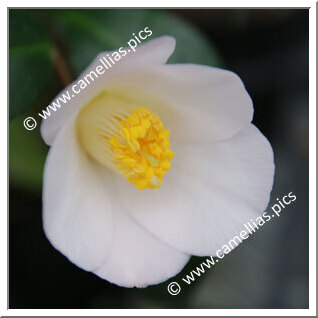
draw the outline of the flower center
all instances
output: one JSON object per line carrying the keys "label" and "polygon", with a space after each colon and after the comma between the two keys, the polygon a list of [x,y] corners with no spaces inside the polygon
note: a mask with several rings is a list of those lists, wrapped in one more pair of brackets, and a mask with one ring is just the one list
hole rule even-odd
{"label": "flower center", "polygon": [[169,149],[170,145],[169,140],[169,130],[165,130],[161,121],[158,116],[147,108],[139,107],[130,115],[116,118],[119,127],[109,139],[109,144],[115,164],[117,165],[118,169],[126,178],[130,182],[134,184],[139,189],[149,188],[154,189],[159,188],[162,183],[161,179],[170,168],[171,166],[170,160],[173,156],[173,152]]}
{"label": "flower center", "polygon": [[[114,99],[105,93],[103,93],[85,106],[78,115],[77,122],[78,132],[79,138],[84,148],[88,153],[92,157],[100,163],[107,166],[112,169],[121,174],[131,183],[141,190],[146,188],[155,189],[159,188],[162,183],[162,179],[166,172],[170,169],[171,165],[170,161],[174,155],[170,148],[169,135],[169,130],[164,129],[163,124],[158,115],[152,112],[147,107],[134,107],[123,102]],[[112,107],[106,107],[112,102]],[[113,107],[115,103],[117,107]]]}

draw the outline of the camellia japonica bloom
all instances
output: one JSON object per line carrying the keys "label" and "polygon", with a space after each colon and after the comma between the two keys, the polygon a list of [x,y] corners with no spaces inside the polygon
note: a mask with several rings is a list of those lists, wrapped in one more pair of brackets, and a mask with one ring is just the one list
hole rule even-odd
{"label": "camellia japonica bloom", "polygon": [[[261,215],[268,203],[273,181],[274,170],[273,153],[269,142],[251,122],[253,115],[253,104],[239,77],[232,72],[217,68],[192,64],[165,64],[175,48],[175,38],[163,36],[146,43],[121,59],[42,123],[41,134],[46,143],[51,146],[45,166],[43,196],[43,221],[45,233],[52,244],[72,262],[81,268],[117,285],[127,287],[143,287],[165,281],[180,272],[192,255],[203,256],[215,256],[216,251],[243,230],[244,223]],[[81,77],[96,69],[107,52],[102,52],[83,73]],[[73,83],[64,92],[72,90]]]}

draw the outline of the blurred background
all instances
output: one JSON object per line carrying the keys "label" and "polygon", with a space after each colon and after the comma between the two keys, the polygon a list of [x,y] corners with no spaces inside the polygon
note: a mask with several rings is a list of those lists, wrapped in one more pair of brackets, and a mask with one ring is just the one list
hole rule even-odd
{"label": "blurred background", "polygon": [[[308,57],[309,11],[304,9],[252,9],[108,10],[27,10],[9,9],[9,95],[10,99],[9,126],[9,308],[255,308],[308,308],[308,211],[309,181],[308,152]],[[38,128],[28,132],[23,126],[24,117],[36,116],[68,83],[76,78],[79,74],[100,51],[117,49],[125,45],[132,35],[147,26],[153,31],[152,38],[165,34],[175,36],[177,43],[176,52],[168,62],[207,64],[232,70],[241,77],[254,102],[255,112],[253,121],[271,143],[274,149],[276,168],[275,181],[270,205],[292,190],[298,199],[281,213],[281,217],[268,222],[257,232],[189,286],[185,286],[179,296],[171,296],[166,290],[168,282],[143,289],[127,289],[118,287],[76,267],[52,247],[43,233],[41,214],[41,200],[43,167],[48,149],[40,137]],[[170,281],[179,280],[200,264],[203,258],[193,257],[180,275]]]}

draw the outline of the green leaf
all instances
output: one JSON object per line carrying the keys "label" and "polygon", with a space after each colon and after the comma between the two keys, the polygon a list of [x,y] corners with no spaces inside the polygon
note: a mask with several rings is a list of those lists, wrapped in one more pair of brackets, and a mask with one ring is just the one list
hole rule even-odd
{"label": "green leaf", "polygon": [[48,39],[45,33],[43,25],[34,12],[29,10],[11,9],[9,12],[9,90],[10,118],[11,118],[25,111],[34,104],[41,95],[47,85],[52,69],[52,49]]}
{"label": "green leaf", "polygon": [[9,122],[9,175],[10,183],[28,190],[35,192],[41,192],[43,169],[48,148],[44,144],[39,132],[39,129],[34,129],[33,131],[29,131],[24,128],[23,123],[24,118],[20,117],[17,117]]}
{"label": "green leaf", "polygon": [[177,41],[176,50],[169,61],[173,63],[190,63],[203,64],[213,66],[222,66],[222,61],[214,46],[210,42],[200,31],[190,24],[171,14],[159,10],[147,9],[128,10],[110,9],[104,10],[58,10],[52,13],[53,23],[55,23],[55,29],[59,31],[68,53],[69,60],[77,75],[102,51],[109,50],[116,50],[120,47],[127,46],[127,42],[133,37],[133,33],[137,34],[147,26],[153,33],[148,39],[150,40],[162,35],[170,35],[175,37]]}

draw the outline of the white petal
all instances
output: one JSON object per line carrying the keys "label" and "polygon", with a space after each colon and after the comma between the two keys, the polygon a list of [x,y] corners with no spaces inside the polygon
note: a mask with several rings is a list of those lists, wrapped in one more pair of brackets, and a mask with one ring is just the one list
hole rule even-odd
{"label": "white petal", "polygon": [[[120,286],[127,287],[146,287],[146,286],[160,283],[174,276],[181,271],[184,266],[189,260],[189,256],[170,247],[151,235],[131,218],[131,217],[119,207],[114,213],[114,232],[113,241],[110,252],[104,264],[94,272],[100,277]],[[120,197],[117,202],[120,202],[122,198]]]}
{"label": "white petal", "polygon": [[163,184],[159,190],[139,191],[127,184],[124,179],[117,178],[117,190],[121,195],[123,204],[136,220],[156,236],[168,244],[186,253],[197,255],[212,255],[224,244],[244,230],[244,223],[261,215],[268,203],[272,187],[274,170],[273,153],[270,144],[254,125],[250,125],[230,140],[203,145],[192,144],[184,145],[171,145],[176,157],[172,160],[172,167],[163,179]]}
{"label": "white petal", "polygon": [[43,199],[43,223],[45,232],[49,240],[55,248],[61,252],[77,265],[86,270],[96,269],[105,259],[111,242],[112,218],[110,199],[108,195],[112,180],[110,175],[106,182],[101,178],[93,163],[86,156],[82,151],[77,142],[73,121],[67,122],[54,141],[48,155],[44,172]]}
{"label": "white petal", "polygon": [[171,130],[171,140],[194,141],[198,142],[207,141],[222,140],[232,137],[244,127],[251,122],[253,115],[253,104],[240,78],[233,72],[206,66],[186,64],[168,65],[159,66],[146,70],[138,70],[130,74],[124,74],[112,82],[112,90],[118,91],[122,98],[129,100],[133,103],[148,107],[159,114],[166,128]]}
{"label": "white petal", "polygon": [[[155,65],[164,64],[173,52],[175,48],[175,38],[168,36],[162,36],[137,47],[135,52],[131,52],[124,56],[95,80],[77,95],[74,94],[74,98],[72,98],[65,104],[62,102],[60,103],[61,107],[55,112],[51,110],[51,116],[42,121],[41,130],[42,137],[49,146],[53,141],[58,131],[67,119],[76,112],[102,90],[107,88],[112,79],[122,73]],[[79,78],[63,90],[52,102],[54,102],[58,96],[69,91],[70,96],[73,94],[72,87],[85,75],[96,69],[97,65],[102,65],[100,59],[107,54],[111,55],[112,52],[101,52],[90,65],[83,72]],[[75,90],[79,90],[78,86]]]}

